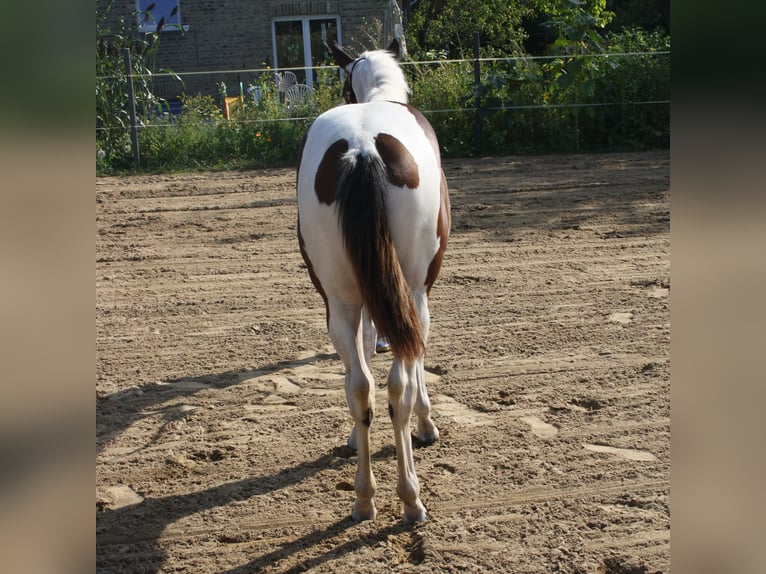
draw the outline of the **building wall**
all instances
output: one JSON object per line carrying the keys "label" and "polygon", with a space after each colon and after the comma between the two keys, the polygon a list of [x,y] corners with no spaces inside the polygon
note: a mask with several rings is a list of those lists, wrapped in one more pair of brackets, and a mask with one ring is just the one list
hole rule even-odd
{"label": "building wall", "polygon": [[[220,82],[225,82],[230,95],[237,95],[240,80],[246,86],[256,80],[253,72],[222,73],[186,76],[185,72],[261,69],[266,66],[273,66],[272,21],[276,17],[320,15],[340,16],[342,44],[353,53],[380,47],[380,30],[386,2],[381,0],[291,1],[287,0],[180,0],[180,11],[183,25],[189,28],[184,32],[172,30],[160,32],[160,44],[151,66],[153,71],[172,70],[184,79],[184,87],[175,79],[155,78],[155,94],[167,98],[177,97],[183,90],[187,95],[202,94],[218,96]],[[109,20],[117,22],[121,16],[137,32],[135,0],[117,0],[113,5]],[[106,0],[97,0],[98,5],[103,5]]]}

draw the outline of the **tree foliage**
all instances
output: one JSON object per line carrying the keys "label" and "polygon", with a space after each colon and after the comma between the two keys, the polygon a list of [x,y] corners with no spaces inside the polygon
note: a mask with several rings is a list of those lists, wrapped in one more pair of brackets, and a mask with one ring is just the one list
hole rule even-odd
{"label": "tree foliage", "polygon": [[507,0],[421,0],[413,12],[407,25],[407,36],[408,46],[414,59],[424,59],[431,55],[437,55],[447,58],[456,58],[472,57],[473,53],[473,31],[480,31],[483,54],[487,55],[502,54],[519,54],[522,48],[523,32],[520,26],[523,19],[530,9],[523,3],[511,2]]}
{"label": "tree foliage", "polygon": [[481,33],[482,56],[517,55],[530,52],[542,54],[558,39],[571,40],[586,28],[590,31],[602,29],[613,19],[614,13],[607,9],[607,0],[525,0],[521,2],[511,2],[507,0],[421,0],[412,14],[407,26],[408,44],[413,52],[413,59],[423,59],[423,54],[437,54],[449,58],[459,58],[472,57],[472,39],[474,30]]}
{"label": "tree foliage", "polygon": [[606,7],[616,14],[607,27],[611,32],[618,32],[624,29],[640,28],[650,32],[658,30],[670,33],[670,0],[607,0]]}

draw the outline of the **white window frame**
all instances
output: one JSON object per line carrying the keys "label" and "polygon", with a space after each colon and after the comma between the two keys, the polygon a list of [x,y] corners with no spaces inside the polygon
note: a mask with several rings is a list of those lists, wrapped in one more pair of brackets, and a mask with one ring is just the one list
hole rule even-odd
{"label": "white window frame", "polygon": [[337,27],[337,40],[340,46],[342,43],[342,38],[341,19],[340,15],[334,14],[316,14],[316,15],[276,17],[272,19],[271,32],[272,30],[272,47],[274,67],[275,71],[279,71],[278,63],[276,28],[276,22],[301,21],[302,25],[304,68],[307,85],[313,86],[313,75],[309,73],[313,66],[311,49],[310,34],[310,21],[315,20],[324,20],[335,19]]}
{"label": "white window frame", "polygon": [[[140,33],[152,33],[157,32],[157,21],[144,21],[143,14],[141,7],[142,0],[135,0],[137,25]],[[164,25],[160,32],[173,31],[189,31],[189,25],[182,25],[181,5],[181,0],[165,0],[164,3],[173,4],[178,8],[176,16],[178,23],[169,23]],[[145,5],[151,4],[151,0],[144,0]]]}

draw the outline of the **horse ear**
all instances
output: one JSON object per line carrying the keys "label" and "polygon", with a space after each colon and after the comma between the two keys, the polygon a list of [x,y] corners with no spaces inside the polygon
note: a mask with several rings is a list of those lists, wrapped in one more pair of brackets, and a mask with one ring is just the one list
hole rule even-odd
{"label": "horse ear", "polygon": [[391,53],[392,55],[398,59],[400,51],[400,46],[398,41],[395,37],[387,49],[387,51]]}
{"label": "horse ear", "polygon": [[334,58],[337,65],[344,69],[351,63],[355,60],[355,59],[346,52],[339,46],[338,46],[337,42],[333,42],[331,49]]}

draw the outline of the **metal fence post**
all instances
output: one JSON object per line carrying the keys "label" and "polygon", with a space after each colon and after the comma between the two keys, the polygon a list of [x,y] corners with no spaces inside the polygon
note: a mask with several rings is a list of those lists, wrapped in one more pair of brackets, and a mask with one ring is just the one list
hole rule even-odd
{"label": "metal fence post", "polygon": [[480,85],[481,80],[480,65],[480,53],[479,49],[480,45],[480,35],[478,31],[474,31],[473,36],[474,66],[474,81],[475,103],[474,138],[474,146],[476,153],[479,153],[482,147],[482,127]]}
{"label": "metal fence post", "polygon": [[127,87],[129,102],[130,128],[132,147],[134,159],[134,164],[136,168],[140,168],[140,157],[138,137],[138,129],[136,115],[136,109],[131,58],[129,48],[124,48],[124,57],[127,75]]}

